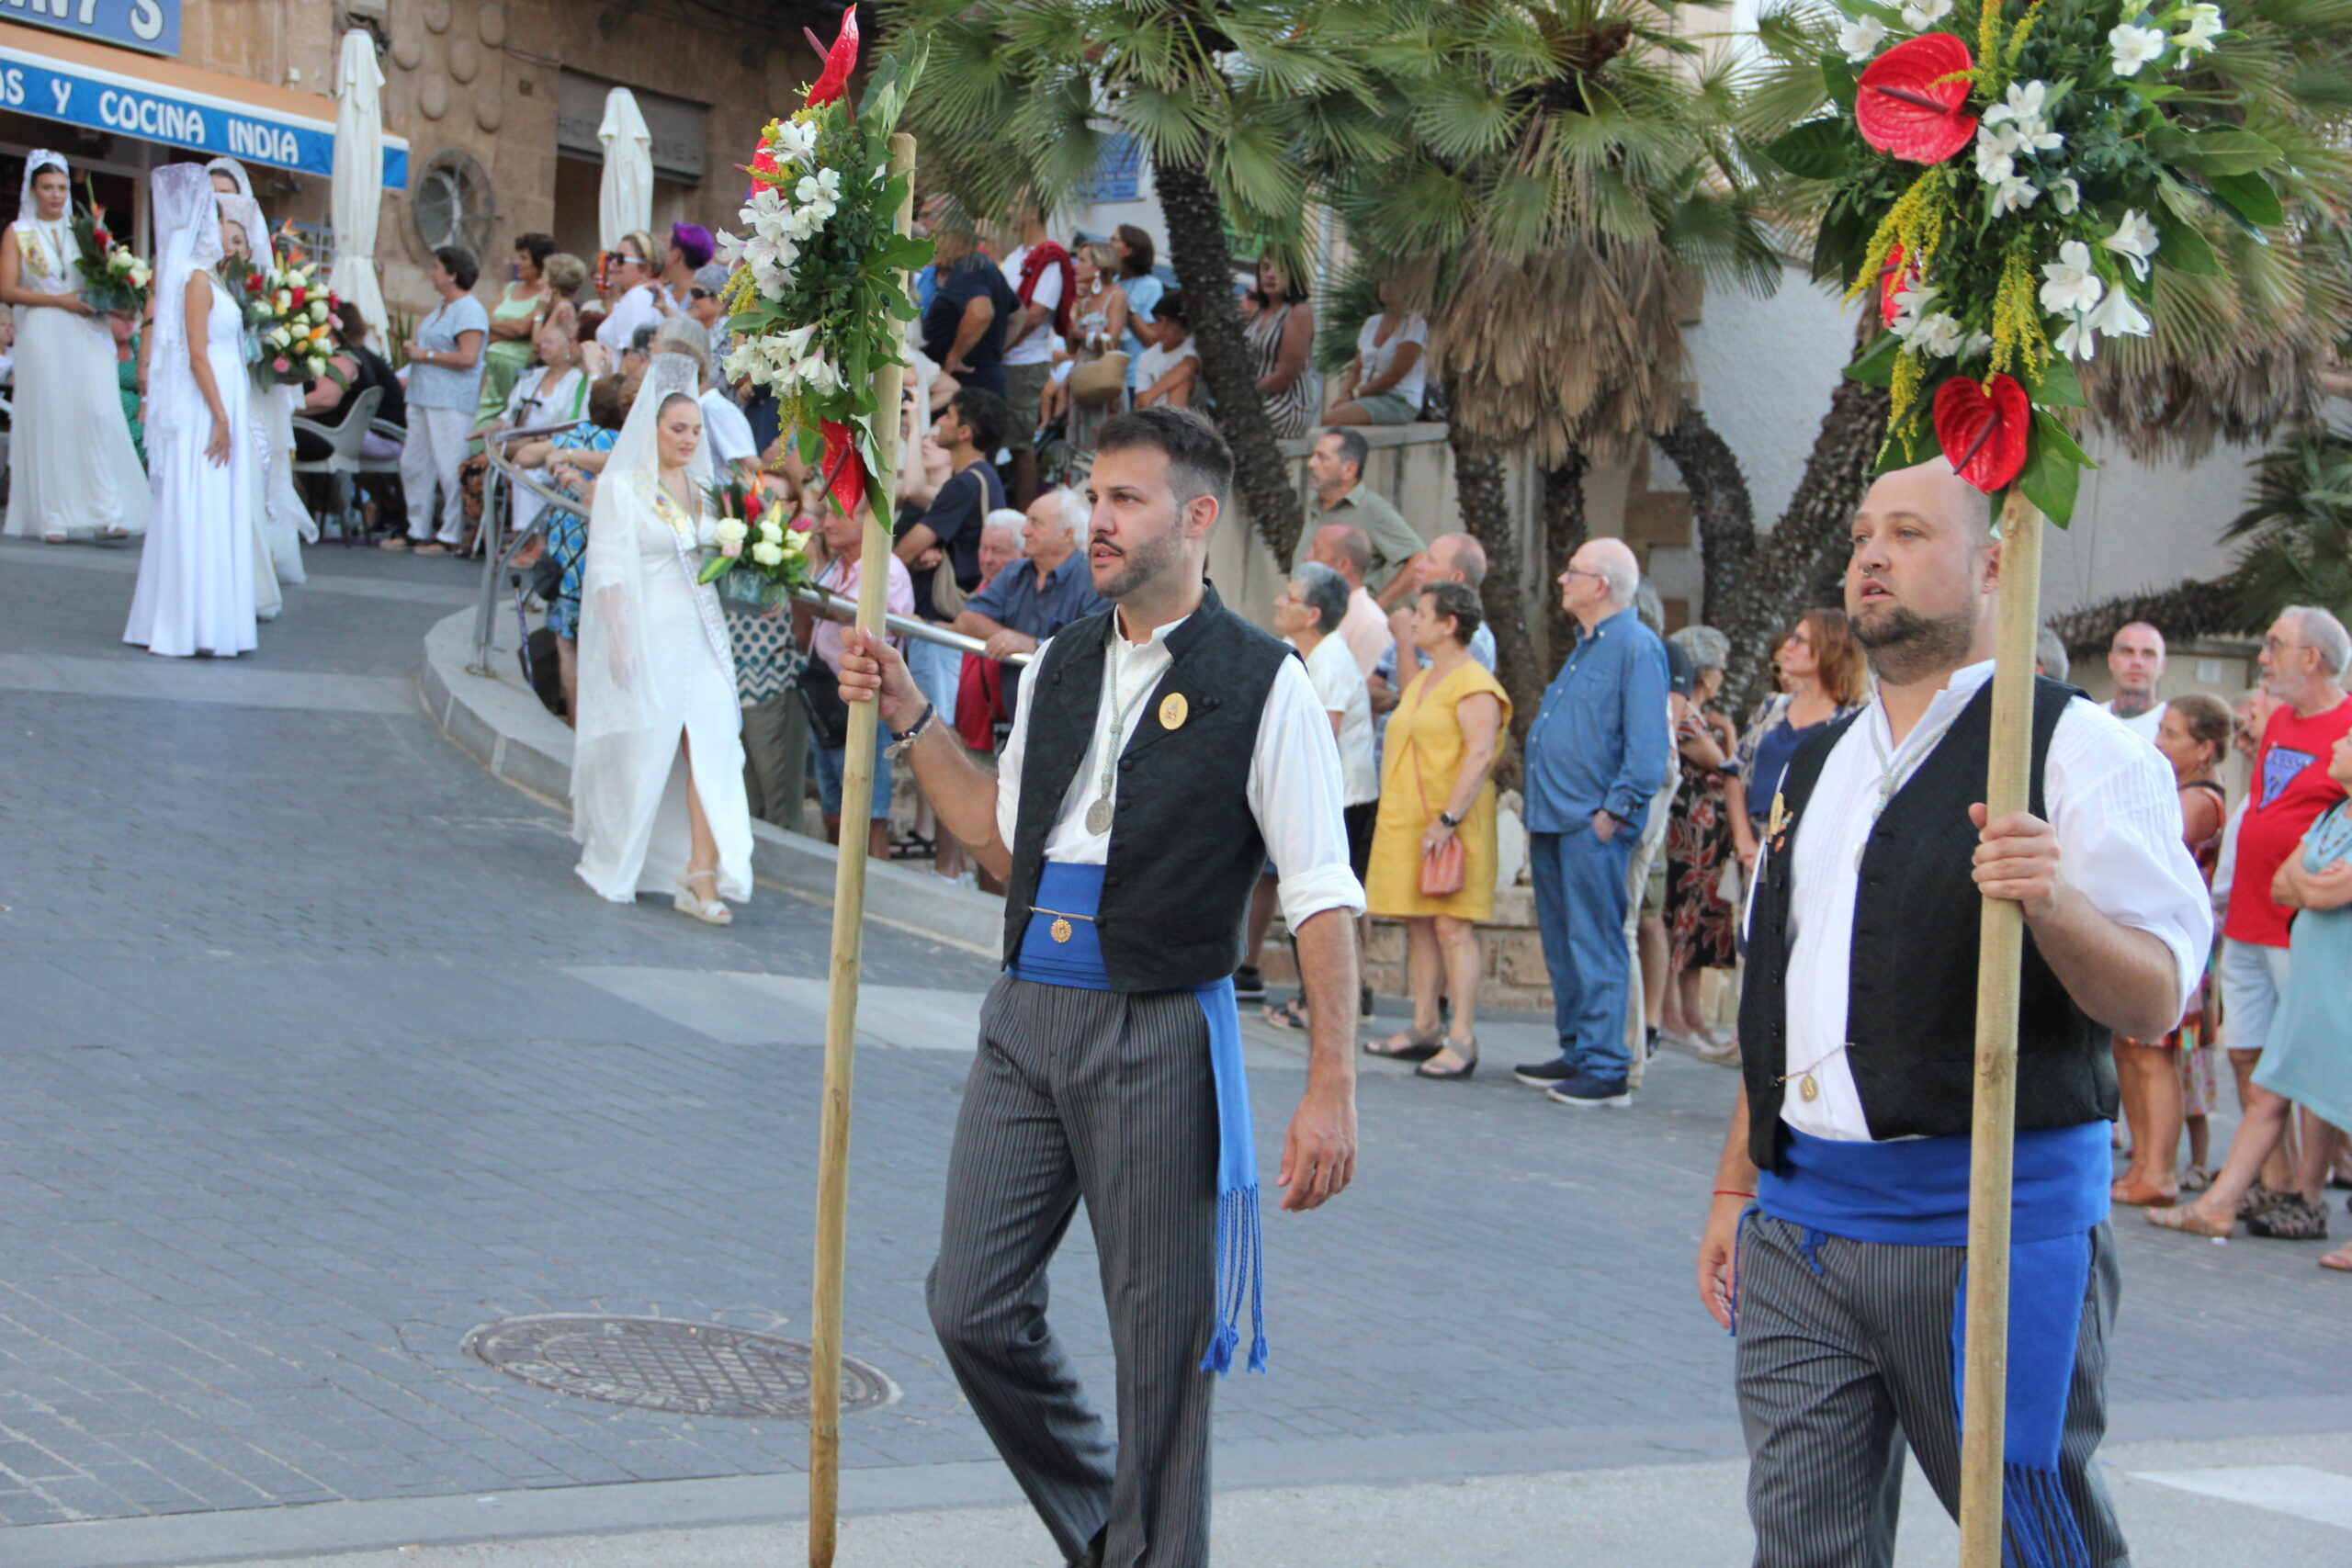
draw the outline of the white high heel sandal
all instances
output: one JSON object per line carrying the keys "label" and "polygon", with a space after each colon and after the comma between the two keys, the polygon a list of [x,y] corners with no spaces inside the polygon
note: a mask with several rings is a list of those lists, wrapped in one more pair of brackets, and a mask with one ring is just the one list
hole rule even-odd
{"label": "white high heel sandal", "polygon": [[[722,926],[731,924],[732,911],[717,897],[717,872],[688,872],[678,880],[673,906],[676,910],[708,924]],[[690,885],[706,881],[710,884],[712,896],[707,899],[697,895]]]}

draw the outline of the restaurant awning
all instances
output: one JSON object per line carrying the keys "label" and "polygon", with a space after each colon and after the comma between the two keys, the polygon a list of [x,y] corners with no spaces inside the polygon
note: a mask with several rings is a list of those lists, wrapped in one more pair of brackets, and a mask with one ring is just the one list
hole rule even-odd
{"label": "restaurant awning", "polygon": [[[0,109],[322,177],[332,177],[335,109],[332,98],[217,73],[11,24],[0,23]],[[408,181],[408,148],[404,139],[384,136],[383,185],[404,190]]]}

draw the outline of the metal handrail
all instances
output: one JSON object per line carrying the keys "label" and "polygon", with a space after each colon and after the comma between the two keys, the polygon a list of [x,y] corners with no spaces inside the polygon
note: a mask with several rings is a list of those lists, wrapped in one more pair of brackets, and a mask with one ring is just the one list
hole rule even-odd
{"label": "metal handrail", "polygon": [[[579,501],[552,489],[513,466],[502,445],[560,433],[582,422],[571,421],[552,426],[490,434],[483,442],[490,472],[484,486],[483,514],[486,524],[495,516],[496,487],[501,480],[514,489],[533,494],[549,509],[587,516]],[[498,549],[485,549],[485,571],[475,626],[473,674],[495,675],[492,661],[498,578],[525,541],[542,530],[543,523],[535,521],[531,527],[518,531]],[[985,656],[985,642],[916,617],[888,614],[884,620],[887,632],[970,654]],[[794,591],[793,600],[815,609],[854,616],[857,603],[852,598],[813,586]],[[1035,655],[1017,653],[1003,659],[1001,662],[1025,667]]]}

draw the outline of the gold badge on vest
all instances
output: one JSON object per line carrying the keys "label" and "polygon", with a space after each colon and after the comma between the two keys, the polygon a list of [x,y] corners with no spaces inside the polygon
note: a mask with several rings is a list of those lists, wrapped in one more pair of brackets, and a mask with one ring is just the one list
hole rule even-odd
{"label": "gold badge on vest", "polygon": [[1159,722],[1164,729],[1172,731],[1181,728],[1189,718],[1189,704],[1182,693],[1172,693],[1164,698],[1159,709]]}

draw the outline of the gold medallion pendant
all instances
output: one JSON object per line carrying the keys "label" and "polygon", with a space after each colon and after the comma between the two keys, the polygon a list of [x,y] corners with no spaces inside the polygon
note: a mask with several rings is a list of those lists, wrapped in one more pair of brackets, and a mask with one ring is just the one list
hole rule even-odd
{"label": "gold medallion pendant", "polygon": [[1189,704],[1182,693],[1171,693],[1163,701],[1159,709],[1159,718],[1164,729],[1172,730],[1179,728],[1187,721],[1189,715]]}
{"label": "gold medallion pendant", "polygon": [[1809,1104],[1818,1098],[1819,1087],[1816,1079],[1813,1073],[1808,1071],[1800,1077],[1799,1084],[1799,1092],[1801,1100]]}
{"label": "gold medallion pendant", "polygon": [[1049,933],[1056,943],[1064,943],[1069,942],[1073,934],[1073,928],[1067,918],[1057,918],[1049,928]]}

